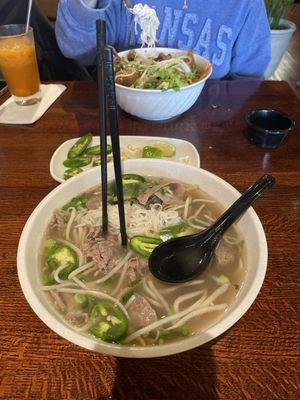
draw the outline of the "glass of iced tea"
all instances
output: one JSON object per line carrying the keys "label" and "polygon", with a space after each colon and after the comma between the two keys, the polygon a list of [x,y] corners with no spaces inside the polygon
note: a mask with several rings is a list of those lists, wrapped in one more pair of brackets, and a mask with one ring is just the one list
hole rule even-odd
{"label": "glass of iced tea", "polygon": [[0,68],[6,81],[12,95],[16,103],[20,105],[33,105],[40,101],[41,97],[40,86],[40,80],[36,55],[33,31],[30,26],[28,32],[25,32],[25,25],[2,25],[0,28]]}

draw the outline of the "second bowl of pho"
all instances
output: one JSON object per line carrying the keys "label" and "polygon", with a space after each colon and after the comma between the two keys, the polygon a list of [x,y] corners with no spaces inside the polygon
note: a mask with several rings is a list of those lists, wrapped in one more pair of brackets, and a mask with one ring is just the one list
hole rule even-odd
{"label": "second bowl of pho", "polygon": [[264,232],[258,217],[252,208],[225,234],[208,269],[194,280],[184,284],[166,284],[155,279],[148,270],[148,258],[154,247],[170,238],[189,234],[205,229],[228,207],[239,197],[239,193],[230,185],[216,176],[202,169],[162,160],[130,160],[123,163],[123,178],[127,231],[129,242],[127,248],[121,247],[119,237],[119,226],[113,166],[108,165],[109,191],[109,233],[104,237],[101,232],[102,203],[98,168],[87,171],[53,190],[35,209],[24,227],[18,249],[18,271],[20,283],[27,300],[38,317],[53,330],[66,339],[87,349],[122,357],[152,357],[174,354],[196,347],[220,335],[236,322],[249,308],[260,290],[266,270],[267,260],[267,246]]}
{"label": "second bowl of pho", "polygon": [[117,101],[120,107],[128,113],[143,119],[157,121],[165,120],[176,117],[189,109],[195,103],[212,71],[212,67],[209,61],[198,55],[183,50],[166,48],[142,48],[129,51],[124,51],[119,53],[119,58],[115,59],[115,71],[116,91]]}

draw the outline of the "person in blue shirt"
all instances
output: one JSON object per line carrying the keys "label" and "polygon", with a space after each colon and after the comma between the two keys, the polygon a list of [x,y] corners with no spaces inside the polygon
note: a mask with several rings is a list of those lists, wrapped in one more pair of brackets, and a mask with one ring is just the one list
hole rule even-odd
{"label": "person in blue shirt", "polygon": [[[248,78],[263,79],[264,72],[270,60],[270,29],[263,0],[187,0],[187,8],[183,8],[184,0],[150,0],[141,2],[155,9],[160,23],[157,33],[157,45],[161,47],[177,48],[194,51],[211,61],[213,65],[213,78],[238,79]],[[56,24],[56,33],[57,41],[62,52],[66,57],[74,59],[85,65],[94,65],[96,61],[96,33],[95,21],[100,18],[105,20],[107,25],[107,41],[119,51],[140,47],[139,39],[140,31],[135,32],[134,17],[125,7],[122,0],[60,0]],[[132,1],[133,6],[142,1]]]}

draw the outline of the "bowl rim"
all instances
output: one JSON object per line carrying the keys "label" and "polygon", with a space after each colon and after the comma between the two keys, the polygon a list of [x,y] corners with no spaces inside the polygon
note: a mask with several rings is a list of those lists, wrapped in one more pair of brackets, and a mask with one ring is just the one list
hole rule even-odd
{"label": "bowl rim", "polygon": [[[248,291],[242,299],[237,309],[226,315],[205,331],[173,343],[150,347],[132,346],[127,346],[102,342],[74,331],[68,324],[49,311],[36,294],[33,289],[28,275],[26,271],[27,264],[25,259],[26,245],[31,229],[35,222],[35,218],[47,204],[52,197],[65,190],[66,186],[73,185],[78,181],[83,179],[87,174],[96,174],[100,177],[100,166],[86,171],[61,185],[59,185],[44,197],[32,212],[25,225],[21,234],[17,254],[17,269],[19,281],[24,295],[31,308],[40,319],[52,330],[60,336],[77,345],[86,349],[110,355],[127,358],[151,358],[177,354],[200,346],[207,342],[216,338],[226,331],[238,321],[246,312],[250,307],[256,298],[262,286],[266,272],[268,255],[266,237],[261,222],[252,207],[247,211],[253,220],[258,238],[258,244],[261,255],[258,262],[256,277],[251,281]],[[193,170],[198,173],[206,174],[217,182],[226,187],[237,199],[241,194],[227,182],[216,175],[204,169],[186,165],[182,165],[182,169]],[[151,160],[151,164],[144,160],[126,160],[124,164],[134,165],[139,164],[142,166],[161,164],[163,168],[179,166],[177,162],[166,160]]]}
{"label": "bowl rim", "polygon": [[[129,87],[116,83],[115,84],[118,88],[127,90],[140,93],[168,93],[173,92],[177,93],[178,92],[183,91],[196,86],[204,82],[209,79],[213,71],[213,66],[211,62],[205,58],[201,56],[196,53],[193,54],[210,65],[210,69],[208,74],[202,79],[198,81],[187,86],[181,88],[177,91],[173,89],[164,90],[158,89],[147,89],[133,88]],[[122,57],[122,56],[126,55],[129,51],[134,50],[138,52],[146,50],[152,51],[156,50],[165,51],[171,51],[172,54],[176,52],[185,54],[189,51],[180,49],[163,47],[157,47],[153,48],[139,48],[121,51],[117,54]]]}

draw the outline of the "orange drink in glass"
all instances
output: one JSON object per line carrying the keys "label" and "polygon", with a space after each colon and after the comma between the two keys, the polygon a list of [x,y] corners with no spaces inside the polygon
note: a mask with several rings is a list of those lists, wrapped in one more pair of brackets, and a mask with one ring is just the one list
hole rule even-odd
{"label": "orange drink in glass", "polygon": [[16,103],[20,105],[30,105],[35,104],[40,101],[41,97],[40,88],[40,80],[36,55],[33,31],[30,26],[28,32],[25,32],[25,25],[5,25],[0,27],[0,68],[6,81],[12,95]]}

